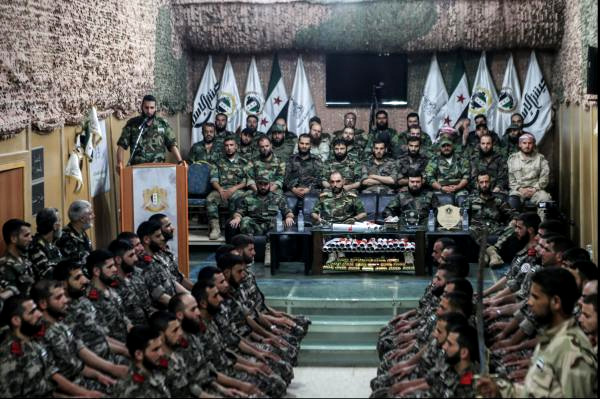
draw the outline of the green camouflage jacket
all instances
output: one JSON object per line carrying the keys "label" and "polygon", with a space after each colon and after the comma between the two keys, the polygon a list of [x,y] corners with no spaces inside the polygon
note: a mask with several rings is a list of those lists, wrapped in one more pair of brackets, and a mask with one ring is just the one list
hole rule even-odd
{"label": "green camouflage jacket", "polygon": [[211,164],[215,164],[223,157],[222,150],[218,150],[214,140],[210,151],[207,150],[203,141],[194,144],[191,148],[188,155],[188,159],[190,163],[198,163],[203,161],[207,162]]}
{"label": "green camouflage jacket", "polygon": [[237,154],[231,159],[224,157],[215,164],[211,166],[211,182],[217,182],[225,189],[227,189],[243,182],[247,182],[248,167],[249,165],[248,161],[242,158]]}
{"label": "green camouflage jacket", "polygon": [[34,271],[31,262],[25,257],[16,258],[11,254],[7,252],[6,255],[0,258],[0,286],[1,290],[10,290],[17,294],[29,295],[30,290],[35,281]]}
{"label": "green camouflage jacket", "polygon": [[[166,120],[155,115],[152,125],[144,130],[143,134],[139,141],[138,146],[129,164],[134,165],[144,163],[158,163],[165,162],[165,150],[169,150],[177,144],[171,128]],[[133,150],[139,134],[139,127],[145,118],[142,115],[129,120],[123,129],[120,137],[116,144],[126,150],[130,148]]]}
{"label": "green camouflage jacket", "polygon": [[397,216],[401,218],[401,223],[404,225],[406,217],[410,217],[407,212],[416,211],[420,225],[425,225],[428,220],[429,210],[437,208],[438,204],[437,197],[430,191],[422,191],[416,196],[408,191],[399,193],[386,207],[383,214],[384,218],[390,216]]}
{"label": "green camouflage jacket", "polygon": [[398,172],[398,179],[403,179],[408,178],[409,171],[416,171],[420,173],[424,176],[426,166],[429,160],[427,156],[420,153],[415,157],[411,157],[408,153],[398,158],[397,164]]}
{"label": "green camouflage jacket", "polygon": [[126,317],[122,299],[113,288],[107,288],[103,290],[90,285],[87,295],[88,298],[97,311],[101,325],[103,325],[109,333],[111,337],[116,339],[122,342],[126,342],[128,328],[131,324],[130,320]]}
{"label": "green camouflage jacket", "polygon": [[302,159],[298,154],[294,154],[286,163],[286,169],[284,183],[286,190],[296,187],[304,187],[317,190],[322,187],[323,173],[322,175],[323,164],[319,158],[311,154],[310,153],[307,159]]}
{"label": "green camouflage jacket", "polygon": [[469,209],[470,223],[473,228],[479,228],[487,227],[490,234],[497,234],[502,231],[507,224],[516,216],[516,211],[513,210],[508,203],[497,197],[492,195],[488,197],[483,197],[478,193],[469,196],[465,201],[463,208]]}
{"label": "green camouflage jacket", "polygon": [[82,371],[85,365],[79,356],[79,351],[84,348],[83,342],[75,337],[68,325],[62,322],[56,322],[52,324],[45,322],[46,329],[42,341],[47,350],[51,352],[56,366],[61,374],[66,378],[72,381],[80,377]]}
{"label": "green camouflage jacket", "polygon": [[65,259],[70,259],[83,265],[92,249],[91,241],[85,231],[78,233],[74,228],[70,222],[68,225],[63,228],[62,236],[60,238],[56,243],[56,245]]}
{"label": "green camouflage jacket", "polygon": [[271,160],[264,160],[259,156],[249,163],[248,168],[248,176],[247,185],[256,185],[256,179],[259,175],[264,177],[268,177],[269,181],[274,184],[280,189],[282,189],[285,175],[286,163],[273,154]]}
{"label": "green camouflage jacket", "polygon": [[106,360],[112,361],[112,354],[107,341],[107,335],[109,332],[101,321],[100,316],[96,309],[87,296],[83,296],[74,300],[70,303],[67,315],[63,321],[71,330],[76,339],[80,341],[89,349]]}
{"label": "green camouflage jacket", "polygon": [[112,395],[119,398],[170,398],[171,394],[166,384],[164,370],[158,370],[151,372],[145,371],[133,366],[125,379],[119,381],[114,387]]}
{"label": "green camouflage jacket", "polygon": [[323,167],[323,180],[328,181],[331,174],[335,171],[339,172],[345,180],[345,184],[349,184],[353,183],[360,182],[362,175],[361,164],[354,159],[348,156],[347,156],[341,161],[337,161],[335,157],[329,160]]}
{"label": "green camouflage jacket", "polygon": [[236,209],[235,213],[252,218],[257,223],[261,224],[265,223],[270,224],[276,215],[278,210],[280,211],[283,219],[288,213],[292,213],[292,211],[288,206],[284,196],[273,192],[269,192],[264,196],[262,196],[257,193],[251,193],[241,199],[240,206]]}
{"label": "green camouflage jacket", "polygon": [[425,169],[426,180],[429,185],[436,181],[443,186],[451,184],[458,184],[462,179],[468,181],[470,177],[469,161],[463,157],[460,157],[455,154],[449,159],[439,154],[430,159]]}
{"label": "green camouflage jacket", "polygon": [[331,191],[327,191],[321,194],[318,201],[311,212],[318,214],[321,218],[323,220],[330,223],[344,223],[348,222],[348,219],[354,219],[358,214],[366,212],[365,211],[364,205],[359,197],[355,194],[346,192],[344,189],[339,195],[334,195]]}
{"label": "green camouflage jacket", "polygon": [[506,159],[503,155],[498,153],[494,150],[492,153],[482,158],[478,151],[473,153],[470,159],[470,164],[471,176],[468,188],[472,190],[477,190],[477,175],[479,171],[486,170],[490,173],[491,183],[492,190],[497,187],[505,194],[508,190],[508,167]]}
{"label": "green camouflage jacket", "polygon": [[371,157],[364,161],[363,161],[361,170],[362,172],[361,181],[368,178],[369,175],[388,176],[394,178],[394,184],[390,185],[382,184],[383,183],[367,187],[362,192],[369,193],[390,194],[394,192],[398,176],[397,175],[397,165],[393,160],[387,157],[384,158],[382,164],[376,164],[374,157]]}
{"label": "green camouflage jacket", "polygon": [[51,278],[53,269],[63,256],[60,251],[53,242],[47,242],[40,234],[36,234],[29,250],[29,259],[31,260],[36,280],[40,280],[44,278]]}
{"label": "green camouflage jacket", "polygon": [[[392,137],[390,143],[390,150],[393,157],[397,159],[406,154],[408,150],[408,143],[409,131],[404,131],[393,136]],[[429,157],[432,155],[433,146],[431,138],[428,134],[422,131],[420,134],[421,143],[420,146],[420,152],[425,155]]]}

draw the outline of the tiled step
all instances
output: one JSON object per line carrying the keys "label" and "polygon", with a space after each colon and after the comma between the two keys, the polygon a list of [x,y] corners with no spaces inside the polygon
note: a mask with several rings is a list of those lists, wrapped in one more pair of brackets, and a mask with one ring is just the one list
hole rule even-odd
{"label": "tiled step", "polygon": [[378,333],[381,328],[389,321],[390,317],[386,316],[372,316],[374,315],[361,316],[351,315],[353,316],[341,315],[308,315],[312,322],[310,329],[310,334],[323,333]]}
{"label": "tiled step", "polygon": [[198,230],[196,231],[189,231],[189,246],[219,246],[225,243],[225,239],[222,234],[217,240],[209,240],[208,235],[208,230]]}
{"label": "tiled step", "polygon": [[299,357],[299,365],[304,367],[309,366],[343,366],[364,367],[368,366],[372,367],[377,366],[379,362],[376,351],[375,343],[362,345],[342,344],[333,345],[307,344],[303,342],[301,347],[301,351]]}

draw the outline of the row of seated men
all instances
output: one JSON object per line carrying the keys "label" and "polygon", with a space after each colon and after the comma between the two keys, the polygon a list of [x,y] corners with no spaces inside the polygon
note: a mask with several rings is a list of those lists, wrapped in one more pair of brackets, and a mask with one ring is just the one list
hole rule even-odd
{"label": "row of seated men", "polygon": [[[548,161],[536,150],[534,136],[522,130],[522,116],[513,114],[513,123],[502,138],[488,130],[483,114],[475,118],[477,125],[475,132],[469,132],[469,120],[465,118],[456,130],[448,126],[441,129],[435,143],[420,129],[418,114],[410,114],[407,119],[409,130],[399,133],[387,126],[387,112],[380,110],[377,114],[377,128],[369,133],[355,129],[356,117],[353,113],[346,114],[344,131],[336,132],[339,137],[322,134],[318,118],[311,123],[310,133],[289,137],[284,118],[277,119],[269,135],[256,133],[255,128],[247,127],[237,136],[225,131],[226,115],[219,114],[215,125],[208,123],[203,125],[204,140],[194,144],[189,154],[189,161],[195,163],[206,162],[211,165],[210,181],[213,191],[207,195],[207,213],[210,229],[209,239],[218,239],[220,232],[219,207],[226,207],[233,215],[238,199],[258,191],[257,178],[269,179],[269,192],[296,196],[300,201],[310,193],[329,192],[331,172],[340,172],[344,181],[343,190],[352,193],[358,192],[388,194],[407,191],[411,171],[422,175],[426,189],[459,197],[477,191],[477,178],[480,171],[487,171],[490,177],[490,192],[507,194],[534,204],[550,200],[550,195],[545,190],[549,181]],[[249,116],[248,124],[256,124],[255,117]]]}
{"label": "row of seated men", "polygon": [[29,223],[13,218],[4,224],[2,230],[7,252],[0,260],[0,397],[46,397],[50,396],[99,397],[241,397],[283,396],[293,376],[300,344],[311,322],[304,317],[280,312],[268,306],[252,272],[248,267],[255,255],[253,238],[242,234],[217,250],[215,266],[202,267],[194,284],[179,272],[176,261],[167,244],[175,231],[165,215],[157,214],[139,225],[136,232],[121,232],[107,249],[92,249],[86,231],[93,223],[94,215],[91,205],[85,201],[75,201],[69,208],[70,223],[62,229],[57,211],[51,207],[39,212],[36,219],[38,233],[33,238]]}
{"label": "row of seated men", "polygon": [[[598,270],[585,249],[576,247],[565,235],[564,225],[552,219],[541,222],[536,212],[518,214],[514,233],[522,244],[503,277],[483,292],[484,343],[478,342],[475,312],[477,297],[469,280],[469,265],[452,239],[442,238],[435,242],[432,256],[438,267],[432,281],[426,289],[416,308],[396,316],[381,330],[377,345],[380,361],[377,377],[371,381],[372,397],[473,397],[477,394],[486,397],[597,397],[597,292]],[[482,361],[488,366],[492,377],[478,375]],[[485,358],[481,359],[478,344],[485,344]]]}

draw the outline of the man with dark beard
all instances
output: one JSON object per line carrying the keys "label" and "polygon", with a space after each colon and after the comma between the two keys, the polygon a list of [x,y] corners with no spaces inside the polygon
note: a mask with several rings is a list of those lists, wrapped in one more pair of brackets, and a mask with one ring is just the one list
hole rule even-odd
{"label": "man with dark beard", "polygon": [[530,361],[530,365],[523,383],[517,383],[502,379],[493,379],[489,377],[482,377],[476,387],[479,393],[486,397],[597,397],[597,362],[589,341],[572,316],[573,308],[579,296],[579,292],[573,275],[564,268],[556,267],[542,269],[533,275],[528,304],[538,323],[544,328]]}
{"label": "man with dark beard", "polygon": [[[256,144],[254,138],[256,131],[250,128],[246,128],[240,131],[237,138],[238,140],[238,152],[241,157],[248,161],[250,161],[256,157],[256,151],[257,153]],[[263,135],[260,136],[263,137]]]}
{"label": "man with dark beard", "polygon": [[36,214],[36,227],[37,233],[34,237],[29,252],[29,259],[31,260],[36,280],[38,281],[51,275],[53,267],[61,260],[62,255],[54,243],[62,236],[61,219],[57,208],[44,208]]}
{"label": "man with dark beard", "polygon": [[388,150],[383,141],[376,141],[373,143],[372,156],[365,160],[362,165],[362,177],[361,184],[364,193],[393,194],[395,190],[397,175],[396,163],[388,155]]}
{"label": "man with dark beard", "polygon": [[321,184],[322,178],[322,161],[317,156],[310,154],[311,144],[311,139],[309,134],[301,134],[298,139],[298,153],[291,156],[286,163],[286,168],[284,180],[284,187],[300,199],[303,199],[305,195],[311,192],[317,192],[322,188]]}
{"label": "man with dark beard", "polygon": [[71,329],[75,338],[82,341],[85,346],[102,358],[109,361],[113,361],[116,359],[115,355],[128,356],[127,349],[123,343],[115,339],[108,336],[109,332],[100,322],[98,313],[91,302],[86,295],[87,290],[89,285],[89,281],[83,273],[80,265],[71,261],[61,261],[55,268],[53,274],[54,279],[61,282],[65,285],[67,294],[71,302],[69,306],[69,310],[64,321]]}
{"label": "man with dark beard", "polygon": [[334,159],[325,164],[323,170],[323,178],[322,185],[326,188],[330,188],[330,184],[325,180],[330,176],[332,172],[339,172],[342,176],[344,180],[344,190],[348,192],[355,192],[360,188],[362,172],[361,169],[361,164],[354,158],[352,158],[348,155],[346,142],[343,140],[337,139],[333,142],[334,154]]}
{"label": "man with dark beard", "polygon": [[282,195],[283,184],[286,165],[284,161],[276,156],[272,150],[272,145],[270,139],[266,136],[261,136],[258,140],[258,147],[259,155],[250,162],[248,169],[248,176],[247,185],[253,192],[257,193],[257,187],[256,180],[259,175],[267,177],[271,183],[268,190]]}
{"label": "man with dark beard", "polygon": [[430,209],[436,209],[438,205],[437,199],[431,191],[425,191],[423,188],[423,178],[421,173],[411,169],[408,173],[408,191],[401,192],[388,204],[384,210],[383,216],[388,220],[392,217],[397,216],[401,218],[402,226],[411,225],[419,225],[424,226],[427,222]]}
{"label": "man with dark beard", "polygon": [[505,227],[517,214],[515,210],[510,207],[507,202],[493,195],[491,188],[491,180],[490,173],[486,170],[481,170],[477,172],[477,192],[468,197],[463,204],[463,209],[467,209],[471,222],[469,229],[474,239],[479,242],[483,229],[487,228],[489,235],[498,235],[502,233]]}
{"label": "man with dark beard", "polygon": [[[314,222],[318,224],[325,222],[330,223],[346,223],[353,224],[357,221],[364,220],[367,215],[364,208],[364,205],[361,200],[356,194],[346,191],[344,183],[344,179],[339,171],[332,171],[329,176],[329,181],[327,185],[331,190],[322,193],[319,198],[312,211],[311,216]],[[341,143],[340,147],[344,146]]]}
{"label": "man with dark beard", "polygon": [[440,153],[432,157],[429,161],[425,169],[426,182],[434,190],[441,193],[452,194],[456,197],[468,195],[467,186],[470,172],[468,159],[458,156],[454,153],[453,144],[448,138],[442,138],[439,143],[440,145]]}
{"label": "man with dark beard", "polygon": [[0,395],[4,397],[51,397],[57,388],[68,395],[74,396],[103,397],[102,393],[96,391],[92,392],[72,383],[59,372],[51,355],[40,341],[45,333],[41,313],[33,300],[25,296],[17,295],[8,299],[4,305],[0,319],[0,326],[7,326],[10,331],[0,347]]}
{"label": "man with dark beard", "polygon": [[410,171],[415,171],[421,175],[423,175],[424,171],[429,159],[427,155],[421,153],[421,141],[419,137],[408,137],[407,142],[407,150],[405,154],[399,157],[397,161],[398,175],[398,179],[397,183],[400,188],[400,191],[404,191],[408,190],[408,175]]}
{"label": "man with dark beard", "polygon": [[[52,355],[53,359],[61,374],[74,383],[86,388],[106,392],[115,382],[109,375],[118,378],[124,377],[127,373],[127,367],[116,365],[103,359],[90,350],[75,338],[71,330],[63,321],[68,311],[69,298],[65,294],[65,290],[62,283],[49,280],[41,280],[35,284],[32,290],[32,296],[38,307],[42,311],[45,333],[42,339],[46,347]],[[81,395],[89,395],[85,392]]]}
{"label": "man with dark beard", "polygon": [[112,253],[106,250],[101,249],[92,251],[88,257],[86,264],[89,276],[91,276],[90,287],[87,296],[97,311],[101,325],[105,327],[110,332],[111,336],[123,342],[126,340],[127,332],[132,326],[131,321],[126,317],[123,303],[121,298],[114,289],[119,283],[117,270]]}
{"label": "man with dark beard", "polygon": [[215,117],[215,145],[218,153],[222,153],[223,149],[223,144],[226,137],[233,136],[233,132],[227,131],[228,120],[228,116],[223,113],[218,113]]}
{"label": "man with dark beard", "polygon": [[518,113],[514,113],[511,117],[511,123],[506,130],[502,139],[504,146],[505,150],[505,154],[507,158],[511,155],[519,150],[518,144],[518,140],[520,136],[523,132],[523,119],[522,115]]}
{"label": "man with dark beard", "polygon": [[491,191],[494,193],[508,193],[508,169],[506,159],[501,153],[497,152],[494,145],[492,136],[488,134],[483,134],[479,139],[479,143],[478,150],[473,152],[470,159],[470,166],[471,172],[469,188],[472,190],[477,190],[477,175],[478,171],[485,170],[489,172],[491,180]]}
{"label": "man with dark beard", "polygon": [[218,147],[215,143],[215,124],[208,122],[202,125],[203,140],[192,145],[188,155],[188,159],[190,163],[194,163],[207,162],[214,165],[222,155],[222,147]]}
{"label": "man with dark beard", "polygon": [[394,157],[397,158],[406,153],[407,147],[408,139],[412,137],[417,137],[421,139],[422,152],[429,156],[432,148],[432,141],[430,136],[421,129],[419,122],[419,117],[417,113],[410,113],[407,117],[407,129],[404,131],[391,138],[391,151]]}
{"label": "man with dark beard", "polygon": [[271,136],[272,150],[279,159],[285,162],[289,159],[293,152],[294,148],[294,137],[296,136],[290,137],[288,135],[287,125],[284,118],[278,118],[275,122],[271,128]]}
{"label": "man with dark beard", "polygon": [[3,238],[6,245],[6,252],[4,256],[0,258],[0,300],[10,297],[12,295],[28,295],[29,291],[35,280],[34,270],[31,263],[26,255],[32,239],[30,224],[20,219],[10,219],[4,223],[2,228]]}
{"label": "man with dark beard", "polygon": [[355,130],[352,128],[345,128],[342,133],[341,137],[334,140],[330,147],[330,158],[334,158],[335,154],[334,142],[340,139],[346,144],[348,157],[358,162],[365,158],[370,154],[366,146],[366,141],[358,139],[355,134]]}
{"label": "man with dark beard", "polygon": [[376,124],[375,129],[369,132],[369,138],[368,142],[366,146],[366,150],[369,151],[372,146],[372,143],[377,139],[383,140],[388,148],[391,148],[392,138],[398,135],[398,133],[395,129],[388,127],[388,113],[384,110],[380,110],[376,112],[375,118]]}
{"label": "man with dark beard", "polygon": [[[329,135],[325,133],[324,135],[322,132],[322,126],[320,122],[314,121],[309,124],[309,135],[311,139],[311,146],[310,153],[319,158],[323,162],[327,161],[329,157],[330,153],[330,145],[331,141]],[[298,153],[297,145],[294,149],[294,154]]]}

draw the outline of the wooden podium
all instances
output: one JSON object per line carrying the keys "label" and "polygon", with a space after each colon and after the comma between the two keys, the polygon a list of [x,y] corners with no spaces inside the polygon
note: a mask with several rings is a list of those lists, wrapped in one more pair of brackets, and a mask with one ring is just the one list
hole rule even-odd
{"label": "wooden podium", "polygon": [[138,225],[154,214],[161,213],[168,216],[175,229],[174,242],[170,249],[175,253],[180,271],[187,277],[189,273],[188,198],[187,177],[187,168],[185,164],[180,165],[160,163],[152,163],[125,167],[122,169],[120,183],[120,218],[122,231],[136,232]]}

